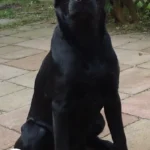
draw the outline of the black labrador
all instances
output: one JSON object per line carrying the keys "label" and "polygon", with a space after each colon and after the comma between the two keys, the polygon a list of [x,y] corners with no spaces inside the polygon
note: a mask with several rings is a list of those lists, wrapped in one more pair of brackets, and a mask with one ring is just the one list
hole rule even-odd
{"label": "black labrador", "polygon": [[[87,148],[92,148],[98,150],[127,150],[126,139],[123,127],[121,112],[121,104],[118,92],[119,76],[119,67],[117,57],[112,47],[111,40],[109,35],[105,27],[105,12],[104,10],[105,0],[55,0],[54,4],[58,22],[58,24],[55,28],[51,43],[51,50],[45,58],[37,75],[35,82],[34,92],[30,109],[26,122],[21,129],[21,135],[15,144],[15,148],[18,148],[22,150],[45,150],[49,149],[62,150],[84,150]],[[97,136],[103,130],[105,123],[100,111],[104,107],[105,112],[108,124],[112,135],[113,143],[99,139]]]}

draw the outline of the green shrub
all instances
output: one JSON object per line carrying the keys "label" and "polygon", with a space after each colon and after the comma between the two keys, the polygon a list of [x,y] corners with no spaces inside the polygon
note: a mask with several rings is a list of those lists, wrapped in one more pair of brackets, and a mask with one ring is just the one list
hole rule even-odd
{"label": "green shrub", "polygon": [[[150,16],[150,0],[136,0],[135,3],[137,10],[138,14],[140,17],[140,18],[144,17],[142,18],[149,18]],[[106,2],[105,9],[107,13],[111,13],[110,12],[112,9],[112,5],[111,5],[109,0],[106,0]]]}
{"label": "green shrub", "polygon": [[106,0],[105,9],[106,12],[109,13],[110,13],[113,7],[111,6],[113,5],[111,5],[109,0]]}
{"label": "green shrub", "polygon": [[147,21],[149,25],[150,21],[149,22],[150,18],[150,0],[136,0],[135,4],[137,9],[138,17],[139,15],[140,20],[145,21],[143,22]]}
{"label": "green shrub", "polygon": [[142,17],[150,17],[150,1],[148,0],[139,0],[135,2],[137,9],[138,13],[140,13],[144,16]]}

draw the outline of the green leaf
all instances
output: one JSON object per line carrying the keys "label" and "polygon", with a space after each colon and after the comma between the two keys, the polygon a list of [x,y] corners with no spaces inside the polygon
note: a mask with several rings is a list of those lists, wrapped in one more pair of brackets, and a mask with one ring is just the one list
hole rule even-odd
{"label": "green leaf", "polygon": [[138,9],[139,8],[142,8],[143,6],[144,5],[142,1],[139,1],[137,4]]}
{"label": "green leaf", "polygon": [[109,13],[110,13],[112,9],[112,5],[107,1],[105,7],[105,11]]}
{"label": "green leaf", "polygon": [[149,3],[146,8],[149,10],[150,10],[150,3]]}

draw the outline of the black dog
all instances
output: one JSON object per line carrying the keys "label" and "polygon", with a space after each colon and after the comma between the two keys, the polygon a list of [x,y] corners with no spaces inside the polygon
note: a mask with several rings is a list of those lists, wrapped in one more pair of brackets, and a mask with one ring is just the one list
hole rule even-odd
{"label": "black dog", "polygon": [[[22,150],[44,150],[48,149],[63,150],[85,150],[87,147],[102,150],[127,150],[126,140],[124,132],[121,114],[121,105],[118,92],[119,76],[119,69],[117,57],[112,47],[110,37],[105,28],[105,14],[104,10],[105,0],[55,0],[55,8],[58,21],[58,25],[55,29],[51,44],[51,50],[44,60],[35,81],[35,85],[33,97],[30,109],[26,123],[22,127],[22,132],[20,137],[15,144],[15,148],[19,148]],[[103,130],[105,123],[100,111],[104,107],[106,116],[114,143],[112,144],[108,142],[97,138],[97,135]]]}

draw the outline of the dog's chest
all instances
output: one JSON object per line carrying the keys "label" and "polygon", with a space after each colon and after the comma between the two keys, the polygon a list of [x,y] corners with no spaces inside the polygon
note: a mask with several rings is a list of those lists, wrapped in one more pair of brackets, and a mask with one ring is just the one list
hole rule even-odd
{"label": "dog's chest", "polygon": [[[104,62],[95,61],[97,62],[87,63],[83,63],[85,64],[80,66],[83,66],[81,70],[80,68],[78,74],[77,78],[75,78],[73,86],[73,94],[72,94],[75,99],[78,99],[84,102],[85,99],[87,106],[88,104],[95,108],[98,107],[98,108],[102,106],[103,104],[103,97],[113,88],[114,84],[114,76],[109,68],[109,64],[108,64]],[[92,104],[91,102],[92,99]]]}
{"label": "dog's chest", "polygon": [[83,68],[81,72],[80,73],[80,78],[79,76],[80,80],[79,79],[80,83],[81,84],[86,85],[86,86],[94,88],[95,86],[95,88],[99,87],[99,88],[104,84],[110,80],[113,73],[112,73],[110,69],[109,71],[109,66],[106,62],[94,61],[95,62],[87,63],[86,62],[83,64]]}

